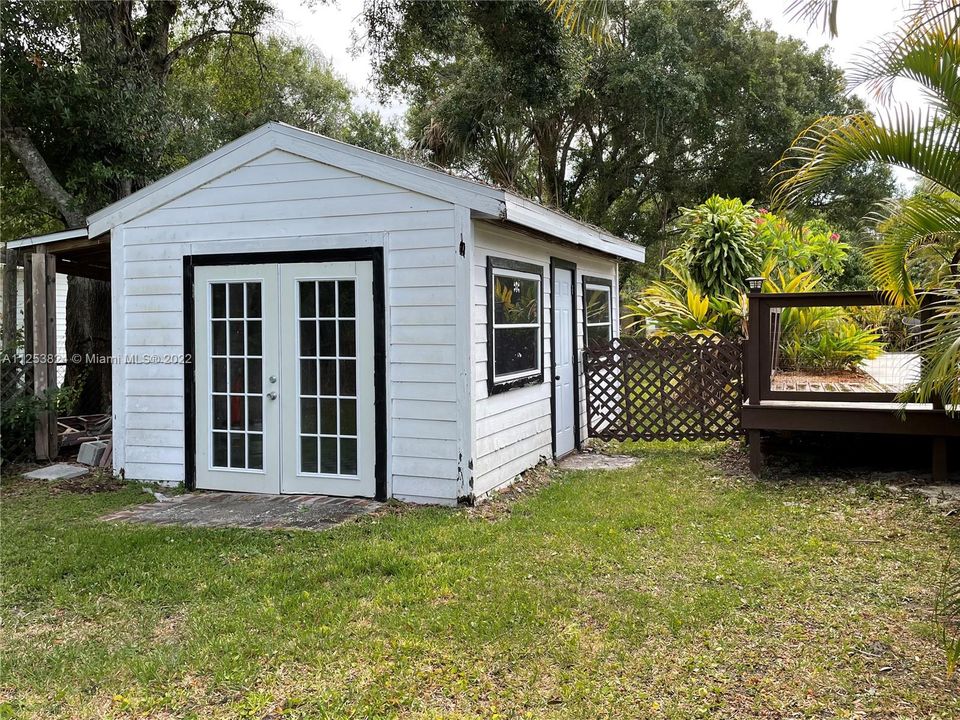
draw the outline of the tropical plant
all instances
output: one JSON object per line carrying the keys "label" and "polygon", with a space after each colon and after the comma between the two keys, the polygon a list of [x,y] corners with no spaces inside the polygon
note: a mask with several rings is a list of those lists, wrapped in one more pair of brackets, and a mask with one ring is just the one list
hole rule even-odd
{"label": "tropical plant", "polygon": [[843,273],[850,245],[841,241],[839,234],[830,229],[821,218],[802,225],[797,225],[776,214],[761,210],[756,220],[756,235],[766,254],[765,261],[773,260],[777,266],[789,274],[796,274],[810,270],[822,276],[828,281],[837,278]]}
{"label": "tropical plant", "polygon": [[677,334],[710,335],[718,333],[729,336],[742,335],[744,320],[746,316],[745,296],[741,293],[709,295],[702,293],[678,257],[674,256],[661,264],[670,277],[663,281],[654,281],[641,292],[634,303],[627,303],[624,307],[626,321],[624,329],[630,332],[646,331],[651,334]]}
{"label": "tropical plant", "polygon": [[[856,321],[844,307],[783,308],[780,317],[779,357],[781,369],[818,371],[853,370],[865,359],[877,357],[883,349],[879,332],[873,327],[865,327]],[[811,292],[818,288],[823,279],[812,270],[795,273],[777,266],[775,259],[770,257],[763,270],[764,291],[771,293],[792,293]]]}
{"label": "tropical plant", "polygon": [[554,14],[570,33],[582,35],[590,38],[594,42],[598,44],[610,41],[609,28],[610,5],[608,0],[540,0],[541,4]]}
{"label": "tropical plant", "polygon": [[795,205],[816,195],[835,172],[867,160],[905,167],[925,179],[919,191],[907,198],[887,200],[871,217],[880,224],[881,240],[870,252],[877,280],[901,303],[917,301],[909,264],[914,255],[932,245],[937,247],[946,266],[956,262],[960,239],[960,109],[960,83],[956,82],[960,68],[960,6],[953,2],[924,2],[899,31],[881,40],[872,53],[864,54],[853,76],[854,84],[872,89],[879,98],[889,103],[894,80],[904,77],[919,84],[932,108],[924,112],[892,106],[880,120],[867,113],[822,117],[801,134],[780,161],[775,200],[784,205]]}
{"label": "tropical plant", "polygon": [[[887,200],[873,213],[881,238],[867,253],[877,282],[898,304],[917,305],[917,268],[924,268],[924,277],[948,288],[955,286],[960,264],[960,85],[960,5],[946,0],[920,3],[897,32],[882,39],[870,53],[863,55],[854,76],[855,84],[873,89],[881,99],[890,104],[894,80],[902,77],[918,83],[931,106],[924,112],[892,106],[880,121],[868,114],[823,117],[802,133],[781,160],[776,199],[784,205],[797,204],[815,195],[834,172],[866,159],[904,167],[917,173],[924,180],[916,192],[907,198]],[[956,299],[951,291],[934,304],[934,319],[925,331],[918,348],[925,358],[919,381],[907,391],[903,398],[925,401],[937,395],[952,412],[960,399],[960,368],[953,351],[960,343],[960,325],[954,321]]]}
{"label": "tropical plant", "polygon": [[952,676],[960,665],[960,548],[954,543],[944,565],[938,592],[935,614],[941,628],[941,641],[946,653],[947,676]]}
{"label": "tropical plant", "polygon": [[678,224],[682,230],[684,263],[692,280],[706,295],[717,296],[745,288],[745,280],[759,269],[762,257],[755,225],[757,214],[750,201],[743,203],[739,198],[724,198],[714,194],[703,203],[693,208],[682,208]]}
{"label": "tropical plant", "polygon": [[[869,254],[876,278],[897,303],[917,304],[916,265],[933,261],[932,278],[940,281],[930,323],[923,329],[919,349],[923,359],[919,380],[903,394],[903,399],[924,401],[938,396],[951,414],[960,408],[960,168],[960,4],[953,0],[922,0],[913,7],[898,30],[880,40],[872,50],[862,54],[852,84],[868,87],[889,106],[881,121],[864,114],[822,118],[801,134],[783,157],[776,195],[786,205],[806,200],[822,190],[830,175],[866,159],[906,168],[922,177],[922,186],[909,198],[888,200],[873,215],[882,237]],[[954,548],[945,570],[938,611],[950,673],[960,659],[960,568]],[[905,107],[890,107],[895,80],[901,79],[912,81],[920,87],[930,107],[923,112]],[[798,0],[793,5],[808,17],[826,17],[835,35],[837,0]]]}

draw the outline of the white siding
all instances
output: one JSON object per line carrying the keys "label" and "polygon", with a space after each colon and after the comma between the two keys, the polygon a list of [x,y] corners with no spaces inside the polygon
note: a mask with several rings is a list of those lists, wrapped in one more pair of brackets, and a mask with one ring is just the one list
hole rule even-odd
{"label": "white siding", "polygon": [[[183,349],[183,256],[192,254],[257,252],[369,246],[384,246],[387,316],[388,494],[406,499],[450,503],[456,502],[459,454],[457,425],[455,275],[457,250],[454,205],[275,149],[262,156],[126,224],[115,235],[114,257],[122,258],[122,327],[116,328],[128,353],[181,353]],[[129,478],[164,481],[183,481],[185,473],[183,434],[184,423],[183,366],[127,366],[122,385],[126,435],[121,462]]]}
{"label": "white siding", "polygon": [[[616,262],[603,256],[544,241],[486,222],[474,222],[474,266],[473,309],[475,433],[474,466],[474,493],[478,498],[511,481],[519,474],[542,460],[552,458],[551,373],[552,279],[550,275],[550,258],[554,257],[577,264],[576,289],[577,347],[583,349],[583,275],[612,279],[616,288]],[[487,394],[487,256],[492,256],[541,265],[544,273],[544,382],[492,395]],[[581,364],[580,385],[580,417],[581,439],[586,439],[586,405]],[[614,292],[613,317],[619,317],[618,301]]]}

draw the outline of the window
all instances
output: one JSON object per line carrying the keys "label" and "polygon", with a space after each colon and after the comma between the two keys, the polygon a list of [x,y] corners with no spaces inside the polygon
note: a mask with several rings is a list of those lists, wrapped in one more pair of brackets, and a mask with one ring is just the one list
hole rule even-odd
{"label": "window", "polygon": [[612,339],[612,283],[608,280],[597,278],[584,278],[584,288],[583,297],[585,317],[585,327],[586,347],[597,343],[605,343]]}
{"label": "window", "polygon": [[492,393],[524,385],[542,382],[542,268],[539,266],[490,257],[488,261],[488,387]]}

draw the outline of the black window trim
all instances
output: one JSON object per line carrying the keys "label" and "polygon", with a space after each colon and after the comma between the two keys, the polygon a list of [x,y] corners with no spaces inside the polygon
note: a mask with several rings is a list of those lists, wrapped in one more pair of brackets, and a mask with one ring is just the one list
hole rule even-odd
{"label": "black window trim", "polygon": [[614,305],[613,300],[614,294],[614,284],[612,279],[585,275],[582,278],[583,329],[584,348],[589,347],[588,328],[588,306],[587,299],[588,285],[603,286],[609,291],[609,326],[608,341],[617,336],[614,333]]}
{"label": "black window trim", "polygon": [[[488,255],[487,260],[487,279],[486,294],[487,316],[486,330],[487,348],[487,385],[489,396],[518,388],[543,383],[544,364],[543,360],[544,354],[544,270],[542,265],[524,262]],[[538,370],[521,377],[499,382],[495,380],[494,369],[493,339],[494,327],[494,306],[492,294],[494,283],[494,270],[514,271],[539,276],[539,305],[538,310],[539,332],[539,355]]]}

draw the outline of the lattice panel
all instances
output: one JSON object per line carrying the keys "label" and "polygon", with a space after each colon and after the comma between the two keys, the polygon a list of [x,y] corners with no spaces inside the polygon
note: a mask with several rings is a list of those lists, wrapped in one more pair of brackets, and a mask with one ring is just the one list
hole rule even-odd
{"label": "lattice panel", "polygon": [[608,440],[640,440],[727,439],[741,435],[740,419],[742,399],[742,343],[718,336],[671,335],[646,338],[614,339],[607,344],[593,345],[584,351],[584,369],[586,381],[589,432],[592,437]]}

